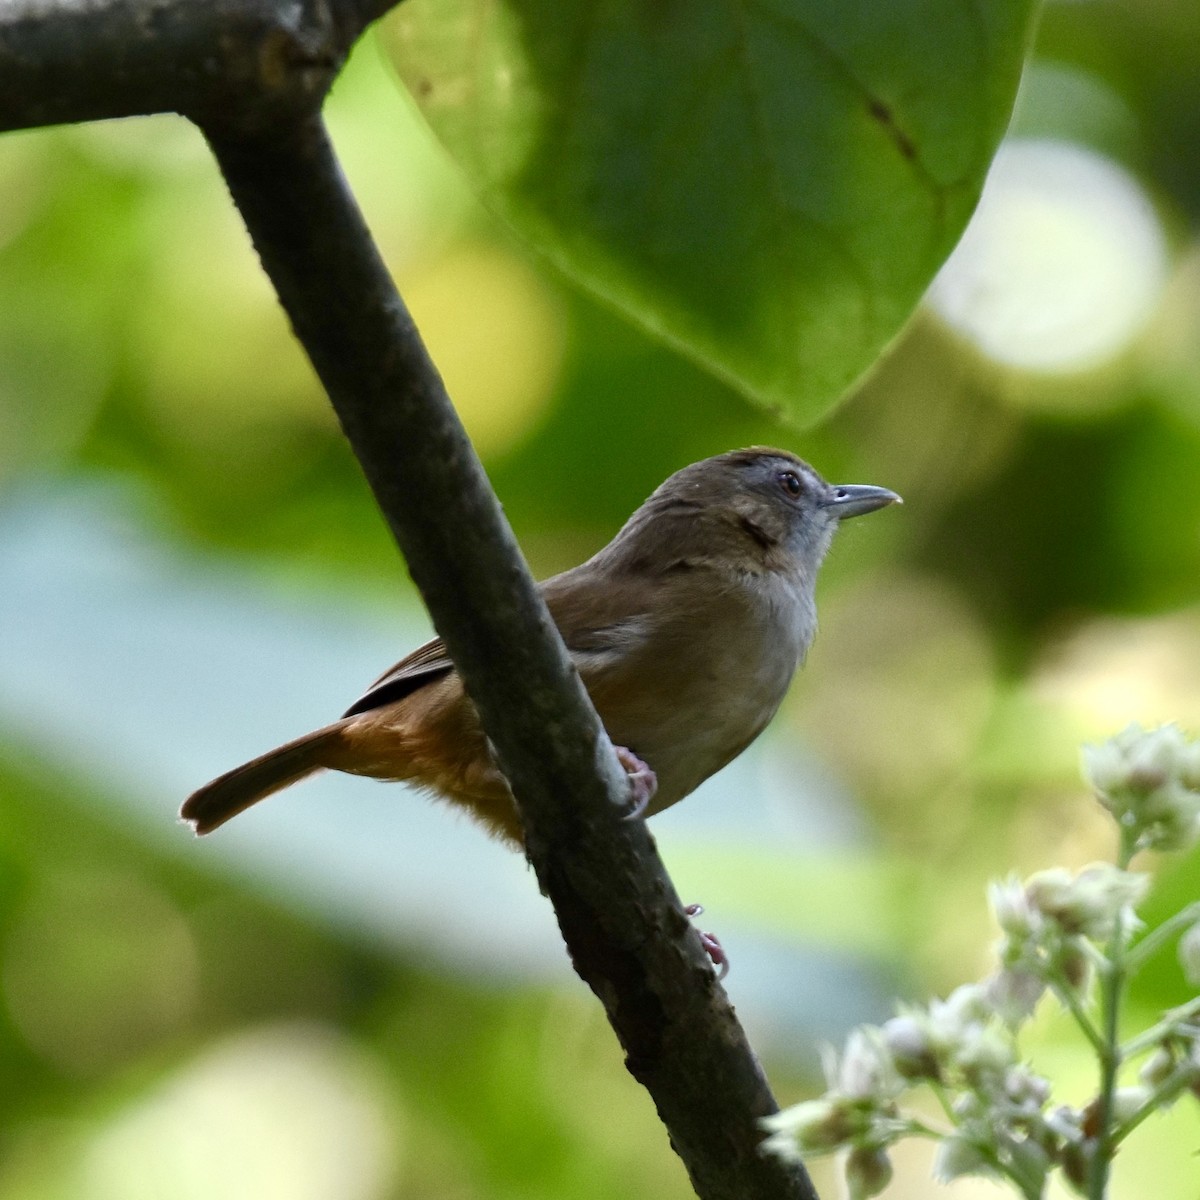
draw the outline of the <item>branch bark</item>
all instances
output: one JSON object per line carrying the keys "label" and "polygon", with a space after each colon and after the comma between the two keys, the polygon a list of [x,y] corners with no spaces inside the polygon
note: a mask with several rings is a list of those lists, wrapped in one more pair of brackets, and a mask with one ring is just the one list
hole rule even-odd
{"label": "branch bark", "polygon": [[290,113],[317,108],[350,49],[367,25],[399,0],[0,0],[0,131],[162,112],[178,112],[200,122],[234,116],[241,126],[266,127]]}
{"label": "branch bark", "polygon": [[437,374],[338,168],[319,116],[320,101],[353,40],[392,0],[74,0],[12,0],[0,13],[0,129],[166,110],[184,112],[202,126],[287,313],[320,378],[511,781],[526,829],[528,856],[555,910],[575,967],[604,1004],[634,1076],[648,1088],[698,1194],[708,1200],[817,1200],[804,1168],[760,1155],[758,1119],[777,1110],[768,1085],[642,823],[620,820],[627,806],[627,782]]}
{"label": "branch bark", "polygon": [[551,902],[576,969],[603,1002],[635,1076],[647,1087],[700,1196],[717,1200],[815,1199],[804,1170],[760,1155],[758,1118],[777,1110],[770,1090],[643,824],[620,820],[628,804],[628,785],[431,361],[346,188],[318,117],[312,116],[290,128],[257,135],[209,129],[210,143],[298,337],[310,355],[420,590],[477,706],[514,790],[526,829],[528,856]]}

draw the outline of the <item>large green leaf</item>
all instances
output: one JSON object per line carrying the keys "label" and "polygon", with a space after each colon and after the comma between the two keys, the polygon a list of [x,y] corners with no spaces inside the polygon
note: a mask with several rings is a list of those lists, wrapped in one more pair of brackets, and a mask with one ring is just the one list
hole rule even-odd
{"label": "large green leaf", "polygon": [[763,403],[805,422],[825,411],[895,335],[959,236],[976,202],[988,164],[1008,120],[1035,0],[406,0],[389,23],[389,45],[400,73],[435,131],[494,208],[563,270]]}

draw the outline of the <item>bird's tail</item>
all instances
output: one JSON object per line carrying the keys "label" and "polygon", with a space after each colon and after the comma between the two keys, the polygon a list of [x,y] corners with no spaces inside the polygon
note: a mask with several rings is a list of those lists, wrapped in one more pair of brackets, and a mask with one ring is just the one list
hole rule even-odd
{"label": "bird's tail", "polygon": [[322,769],[330,753],[341,741],[345,721],[339,721],[281,746],[222,775],[194,792],[182,805],[180,817],[191,824],[198,835],[209,833],[256,802]]}

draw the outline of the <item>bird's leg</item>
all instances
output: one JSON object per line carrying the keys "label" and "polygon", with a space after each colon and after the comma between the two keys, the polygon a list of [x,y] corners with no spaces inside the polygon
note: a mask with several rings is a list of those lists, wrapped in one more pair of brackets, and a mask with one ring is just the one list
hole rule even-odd
{"label": "bird's leg", "polygon": [[[730,965],[727,954],[716,935],[712,933],[697,929],[703,947],[717,970],[717,976],[719,980],[725,978],[729,971]],[[690,918],[703,914],[703,906],[699,904],[689,904],[684,907],[685,914]]]}
{"label": "bird's leg", "polygon": [[[639,818],[645,811],[657,788],[657,780],[654,772],[640,757],[626,747],[616,745],[615,749],[618,759],[628,774],[634,808],[622,819],[631,820]],[[719,979],[723,979],[729,971],[729,959],[716,934],[697,929],[701,943],[717,971]],[[704,908],[698,904],[686,905],[684,910],[689,918],[700,915]]]}
{"label": "bird's leg", "polygon": [[634,752],[623,746],[615,746],[615,750],[619,761],[627,773],[629,781],[633,808],[623,819],[628,820],[635,820],[643,815],[657,788],[657,779],[653,770]]}

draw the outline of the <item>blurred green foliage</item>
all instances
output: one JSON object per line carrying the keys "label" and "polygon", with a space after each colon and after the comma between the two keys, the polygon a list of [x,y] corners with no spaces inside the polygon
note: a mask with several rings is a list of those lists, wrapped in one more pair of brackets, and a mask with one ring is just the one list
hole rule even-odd
{"label": "blurred green foliage", "polygon": [[[1032,373],[993,361],[928,309],[920,313],[867,380],[823,425],[799,435],[750,410],[730,388],[568,289],[488,221],[422,129],[368,40],[334,91],[329,117],[348,172],[538,575],[565,568],[598,547],[658,481],[685,462],[744,443],[794,447],[832,479],[884,483],[905,495],[905,509],[842,535],[821,578],[822,633],[771,739],[774,817],[801,822],[793,752],[818,761],[849,830],[834,849],[803,824],[795,840],[725,834],[690,844],[664,820],[662,848],[716,924],[740,915],[790,960],[820,937],[882,973],[889,991],[922,995],[978,975],[986,962],[983,881],[994,874],[1099,858],[1106,832],[1076,782],[1076,745],[1135,718],[1200,727],[1200,180],[1194,155],[1200,112],[1193,0],[1050,4],[1014,132],[1077,142],[1114,159],[1146,189],[1170,253],[1155,309],[1105,358],[1081,369]],[[0,1200],[268,1195],[290,1199],[686,1196],[685,1178],[588,995],[460,971],[264,893],[251,874],[216,869],[172,823],[179,796],[163,788],[160,817],[132,818],[117,774],[79,770],[72,729],[33,728],[20,618],[5,627],[0,680]],[[147,533],[194,557],[198,605],[204,572],[224,562],[253,572],[282,605],[335,589],[347,605],[413,603],[405,574],[330,414],[269,293],[198,135],[182,122],[166,118],[0,138],[0,519],[31,492],[118,480],[135,499]],[[1146,1157],[1117,1172],[1115,1196],[1194,1196],[1194,1113],[1180,1112],[1145,1137]],[[1166,955],[1137,998],[1150,1009],[1183,999],[1183,978]],[[750,1022],[770,1023],[746,994],[754,972],[734,940],[731,992]],[[179,761],[203,718],[182,680],[175,689]],[[810,1038],[772,1066],[786,1099],[799,1094]],[[1165,876],[1163,913],[1195,894],[1196,856]],[[929,1196],[927,1165],[916,1161],[891,1194]],[[836,912],[808,911],[826,878]],[[99,714],[118,703],[114,692],[85,698]],[[480,925],[506,922],[482,895]]]}

